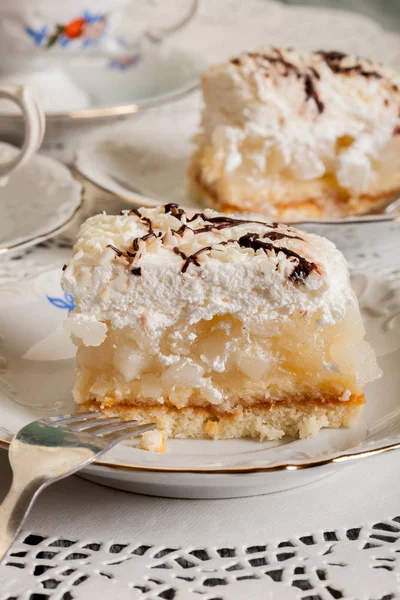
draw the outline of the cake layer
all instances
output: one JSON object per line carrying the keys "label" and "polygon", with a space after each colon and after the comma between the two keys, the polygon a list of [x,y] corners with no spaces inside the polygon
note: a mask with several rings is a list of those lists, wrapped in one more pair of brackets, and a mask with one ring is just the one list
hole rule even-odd
{"label": "cake layer", "polygon": [[188,407],[181,409],[162,406],[150,406],[144,407],[124,404],[113,406],[104,406],[95,401],[84,404],[84,410],[95,411],[101,410],[108,417],[117,416],[125,420],[137,420],[141,423],[153,422],[170,438],[193,438],[232,439],[246,437],[258,439],[275,440],[281,439],[285,435],[303,438],[311,437],[317,434],[321,428],[329,427],[331,428],[348,427],[354,423],[360,414],[364,400],[363,396],[358,396],[345,403],[341,402],[282,402],[270,405],[256,405],[251,408],[238,409],[235,413],[218,413],[210,407]]}
{"label": "cake layer", "polygon": [[253,52],[245,52],[228,62],[213,66],[203,76],[204,107],[199,135],[196,139],[197,147],[192,159],[189,176],[198,192],[210,205],[227,210],[260,211],[276,218],[293,218],[331,216],[362,213],[381,207],[400,187],[400,78],[395,72],[367,60],[337,52],[319,52],[309,53],[266,47]]}
{"label": "cake layer", "polygon": [[[267,414],[266,424],[281,423],[273,435],[309,430],[303,423],[305,416],[317,411],[319,425],[343,424],[363,398],[363,385],[380,375],[373,351],[363,339],[365,333],[356,299],[349,283],[347,266],[342,255],[328,240],[276,223],[268,223],[258,218],[238,219],[207,210],[201,213],[190,212],[170,204],[157,208],[126,212],[118,216],[97,215],[84,224],[70,264],[65,266],[62,280],[63,290],[74,295],[75,309],[68,317],[66,326],[78,348],[74,392],[75,401],[83,407],[91,405],[123,415],[143,411],[143,420],[149,420],[153,412],[171,417],[174,424],[167,430],[178,436],[209,435],[213,428],[221,438],[232,434],[256,436],[255,422],[262,423],[256,415]],[[187,425],[183,415],[197,415],[193,433],[180,425]]]}

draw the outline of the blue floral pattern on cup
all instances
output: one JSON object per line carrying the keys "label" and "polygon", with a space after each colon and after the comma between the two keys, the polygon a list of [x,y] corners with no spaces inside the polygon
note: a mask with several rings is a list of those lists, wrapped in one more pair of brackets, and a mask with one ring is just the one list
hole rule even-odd
{"label": "blue floral pattern on cup", "polygon": [[75,305],[73,295],[68,293],[64,293],[64,297],[53,297],[46,295],[47,300],[54,306],[60,309],[66,310],[69,312],[75,309]]}
{"label": "blue floral pattern on cup", "polygon": [[135,66],[141,61],[142,57],[141,52],[140,45],[138,44],[134,46],[130,45],[125,38],[121,37],[116,37],[115,42],[117,43],[121,53],[117,56],[111,56],[107,64],[108,68],[120,71],[126,71]]}
{"label": "blue floral pattern on cup", "polygon": [[36,46],[42,46],[46,48],[50,48],[56,45],[63,47],[67,46],[74,40],[81,40],[83,48],[96,45],[105,34],[107,27],[107,17],[104,13],[98,14],[85,11],[82,15],[65,24],[57,24],[52,32],[46,24],[36,29],[27,25],[25,29],[26,33],[31,37]]}
{"label": "blue floral pattern on cup", "polygon": [[141,59],[141,55],[127,55],[129,56],[118,57],[114,57],[109,61],[108,66],[109,68],[121,71],[125,71],[133,67],[139,63]]}

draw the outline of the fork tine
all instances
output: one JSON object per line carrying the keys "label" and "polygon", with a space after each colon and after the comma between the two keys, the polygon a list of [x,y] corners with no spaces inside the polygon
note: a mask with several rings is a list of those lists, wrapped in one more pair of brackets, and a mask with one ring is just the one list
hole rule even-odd
{"label": "fork tine", "polygon": [[102,413],[99,411],[97,412],[83,413],[74,415],[68,414],[60,415],[43,419],[41,419],[41,422],[47,425],[51,425],[55,426],[66,425],[77,423],[91,419],[95,419],[101,417]]}
{"label": "fork tine", "polygon": [[133,427],[138,426],[138,421],[129,421],[121,422],[113,425],[104,426],[104,428],[100,422],[98,428],[94,431],[90,432],[98,436],[103,436],[106,434],[113,433],[124,430],[128,427]]}
{"label": "fork tine", "polygon": [[120,417],[114,417],[106,419],[105,418],[97,419],[99,418],[92,419],[88,419],[82,422],[82,421],[78,422],[78,423],[71,426],[68,425],[68,430],[75,431],[86,431],[103,426],[121,423]]}
{"label": "fork tine", "polygon": [[131,421],[130,423],[126,422],[124,428],[121,428],[105,432],[107,433],[93,433],[98,437],[106,439],[122,441],[125,439],[133,437],[141,434],[147,431],[153,430],[157,428],[157,425],[154,423],[150,423],[139,425],[133,425]]}

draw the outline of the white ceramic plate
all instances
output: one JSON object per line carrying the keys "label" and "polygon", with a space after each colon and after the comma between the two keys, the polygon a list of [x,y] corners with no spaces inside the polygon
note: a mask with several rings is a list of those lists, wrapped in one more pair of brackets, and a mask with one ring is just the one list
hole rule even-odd
{"label": "white ceramic plate", "polygon": [[[73,177],[70,171],[64,165],[49,157],[39,155],[33,157],[28,163],[10,175],[7,184],[0,187],[0,253],[14,249],[21,249],[52,237],[61,232],[72,220],[82,205],[82,186]],[[0,153],[1,161],[10,159],[18,152],[15,148],[7,144],[0,142]]]}
{"label": "white ceramic plate", "polygon": [[[354,280],[363,310],[369,337],[377,352],[384,375],[382,379],[368,387],[366,408],[363,419],[353,429],[325,430],[317,437],[309,440],[287,440],[277,443],[246,440],[220,441],[168,440],[166,454],[151,453],[137,449],[132,443],[118,445],[100,462],[86,469],[83,476],[108,485],[137,492],[176,497],[229,497],[261,494],[303,485],[326,475],[341,466],[362,458],[400,447],[400,372],[398,368],[400,357],[400,288],[392,283],[359,275]],[[73,410],[71,395],[75,350],[63,329],[62,322],[73,305],[72,297],[62,292],[59,284],[60,274],[59,268],[1,288],[0,340],[0,382],[1,438],[4,445],[21,426],[33,419]]]}

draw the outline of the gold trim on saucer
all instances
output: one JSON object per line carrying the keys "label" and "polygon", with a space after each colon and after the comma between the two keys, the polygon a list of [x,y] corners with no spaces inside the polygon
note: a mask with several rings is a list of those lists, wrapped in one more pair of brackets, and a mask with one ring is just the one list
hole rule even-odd
{"label": "gold trim on saucer", "polygon": [[[135,103],[84,109],[67,111],[63,112],[46,113],[46,123],[50,123],[67,120],[88,120],[112,118],[127,116],[134,114],[140,110],[156,107],[182,99],[199,88],[199,81],[193,82],[194,78],[191,83],[174,91],[167,92],[153,98],[140,100]],[[14,121],[23,122],[23,116],[18,113],[4,113],[0,112],[0,120],[5,119],[9,121]]]}
{"label": "gold trim on saucer", "polygon": [[73,167],[77,172],[83,179],[85,183],[89,183],[95,187],[99,190],[135,206],[137,205],[141,207],[149,208],[153,208],[160,205],[157,201],[149,197],[144,196],[140,192],[136,192],[132,191],[131,194],[137,194],[138,198],[136,204],[131,197],[124,196],[122,193],[118,193],[110,190],[103,186],[86,175],[79,167],[76,160]]}
{"label": "gold trim on saucer", "polygon": [[[32,245],[36,242],[39,243],[46,240],[51,236],[53,237],[57,234],[61,232],[67,227],[71,224],[74,219],[83,207],[83,191],[84,193],[83,186],[82,187],[81,195],[79,205],[75,209],[73,213],[69,216],[67,220],[58,226],[51,230],[44,232],[39,235],[33,237],[7,246],[0,246],[0,255],[9,251],[19,249],[24,249],[24,247]],[[0,443],[4,440],[0,439]]]}

